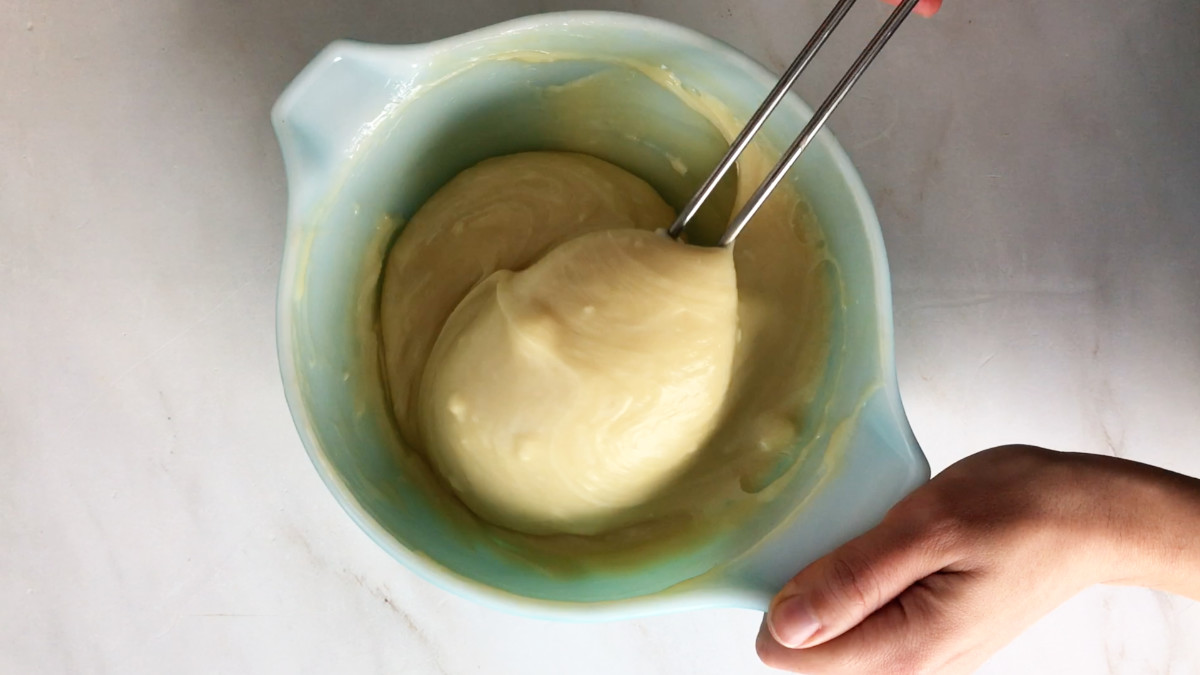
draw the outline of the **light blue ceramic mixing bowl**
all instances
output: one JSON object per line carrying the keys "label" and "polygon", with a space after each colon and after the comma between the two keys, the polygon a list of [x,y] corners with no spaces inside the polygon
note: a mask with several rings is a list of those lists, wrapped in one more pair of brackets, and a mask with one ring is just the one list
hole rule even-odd
{"label": "light blue ceramic mixing bowl", "polygon": [[[881,234],[869,197],[849,160],[830,134],[822,133],[788,177],[810,201],[837,266],[834,341],[827,373],[802,441],[811,445],[774,500],[741,525],[633,565],[584,566],[572,571],[548,570],[490,538],[486,526],[468,521],[397,458],[403,452],[387,410],[371,331],[382,254],[401,223],[450,177],[484,158],[533,149],[575,150],[599,156],[639,174],[679,208],[724,149],[725,141],[709,123],[644,74],[658,68],[686,89],[717,98],[744,120],[776,80],[766,69],[721,42],[662,21],[619,13],[572,12],[528,17],[429,44],[396,47],[334,42],[303,70],[278,101],[271,116],[283,151],[289,188],[287,239],[278,299],[278,351],[287,399],[304,445],[325,483],[346,511],[381,547],[424,578],[459,595],[512,612],[577,620],[618,618],[704,607],[764,608],[775,591],[802,566],[876,523],[891,505],[928,478],[929,469],[904,417],[894,375],[889,277]],[[589,76],[616,77],[623,93],[596,109],[595,118],[566,129],[554,114],[553,96],[566,84]],[[783,103],[763,133],[780,148],[803,126],[811,111],[793,95]],[[698,169],[680,175],[678,161]]]}

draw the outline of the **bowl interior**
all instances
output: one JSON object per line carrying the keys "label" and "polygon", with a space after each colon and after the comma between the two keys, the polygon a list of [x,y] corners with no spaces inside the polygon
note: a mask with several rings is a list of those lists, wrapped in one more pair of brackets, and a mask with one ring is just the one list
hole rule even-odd
{"label": "bowl interior", "polygon": [[[663,84],[699,91],[725,103],[737,118],[748,117],[774,80],[758,66],[711,40],[659,22],[587,15],[576,20],[532,20],[420,47],[378,47],[341,43],[331,47],[297,80],[276,110],[275,122],[285,149],[290,189],[289,233],[279,301],[281,366],[290,405],[311,457],[334,494],[380,545],[425,577],[458,591],[498,600],[528,598],[550,603],[612,602],[658,594],[740,555],[790,515],[836,466],[828,426],[806,431],[814,447],[779,498],[741,526],[646,555],[604,551],[555,559],[529,555],[432,485],[428,467],[403,448],[393,426],[379,374],[378,347],[373,330],[379,273],[387,246],[426,199],[455,174],[485,158],[528,150],[571,150],[602,157],[644,178],[678,209],[727,147],[722,134]],[[808,419],[845,420],[890,370],[890,318],[877,224],[857,177],[829,134],[822,134],[788,176],[809,200],[837,266],[833,323],[834,344],[824,384]],[[810,114],[797,99],[790,99],[774,114],[763,135],[776,148],[787,144]],[[703,217],[716,226],[727,216],[734,194],[726,185]]]}

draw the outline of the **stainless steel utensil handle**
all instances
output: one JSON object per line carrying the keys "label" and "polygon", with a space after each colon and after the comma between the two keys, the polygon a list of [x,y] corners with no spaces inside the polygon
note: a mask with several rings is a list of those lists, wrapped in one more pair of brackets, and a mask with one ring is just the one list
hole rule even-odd
{"label": "stainless steel utensil handle", "polygon": [[856,0],[839,0],[833,9],[784,73],[771,91],[734,140],[718,164],[666,232],[673,238],[677,238],[696,214],[724,176],[760,129],[770,114],[784,98],[792,86],[852,6]]}
{"label": "stainless steel utensil handle", "polygon": [[[779,161],[730,223],[719,241],[720,246],[727,246],[733,242],[822,128],[833,112],[920,0],[903,0],[891,14],[810,120]],[[839,0],[835,6],[736,137],[720,161],[666,232],[673,238],[678,238],[759,130],[853,5],[856,0]]]}
{"label": "stainless steel utensil handle", "polygon": [[732,221],[719,241],[719,245],[726,246],[732,243],[782,179],[823,126],[838,105],[876,57],[886,43],[920,0],[904,0],[891,14],[831,93],[816,111],[809,122],[755,192]]}

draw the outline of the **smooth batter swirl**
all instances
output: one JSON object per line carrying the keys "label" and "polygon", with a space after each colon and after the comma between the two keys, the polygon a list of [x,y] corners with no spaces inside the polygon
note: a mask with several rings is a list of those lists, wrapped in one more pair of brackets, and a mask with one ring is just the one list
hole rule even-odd
{"label": "smooth batter swirl", "polygon": [[573,237],[602,229],[627,228],[651,230],[669,225],[674,212],[647,183],[616,166],[586,155],[558,152],[529,152],[486,160],[458,174],[426,201],[407,225],[388,254],[380,300],[380,318],[386,374],[399,431],[409,446],[421,447],[417,418],[418,392],[432,347],[451,312],[474,286],[498,269],[519,270],[531,265],[553,247]]}
{"label": "smooth batter swirl", "polygon": [[629,522],[636,508],[677,475],[712,432],[729,384],[737,329],[737,288],[731,251],[691,246],[645,230],[623,229],[594,232],[569,240],[523,271],[498,270],[469,292],[447,320],[428,361],[419,396],[423,445],[453,489],[474,511],[494,523],[529,533],[595,534]]}
{"label": "smooth batter swirl", "polygon": [[[675,213],[648,183],[612,164],[588,155],[564,152],[528,152],[485,160],[454,177],[418,209],[388,252],[380,291],[379,324],[385,380],[407,461],[420,458],[434,466],[446,485],[482,520],[507,527],[494,533],[518,547],[532,545],[528,534],[585,534],[603,550],[620,550],[632,540],[666,541],[689,528],[736,521],[802,449],[793,442],[824,371],[829,342],[829,271],[818,231],[804,202],[786,185],[773,194],[731,251],[678,245],[653,234],[669,225]],[[753,146],[739,162],[738,195],[751,192],[771,165]],[[536,537],[538,547],[562,546],[574,552],[580,537]]]}

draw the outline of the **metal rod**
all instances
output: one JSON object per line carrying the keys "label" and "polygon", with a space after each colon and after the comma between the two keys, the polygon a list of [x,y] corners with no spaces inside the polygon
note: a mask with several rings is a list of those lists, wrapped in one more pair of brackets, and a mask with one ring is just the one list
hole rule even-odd
{"label": "metal rod", "polygon": [[915,0],[905,0],[891,14],[832,92],[820,106],[804,129],[729,225],[718,244],[725,247],[732,243],[807,147],[843,99],[919,1]]}
{"label": "metal rod", "polygon": [[734,140],[721,160],[666,232],[675,239],[683,232],[689,222],[701,208],[718,184],[763,125],[770,114],[784,98],[792,86],[852,6],[856,0],[839,0],[820,26]]}

